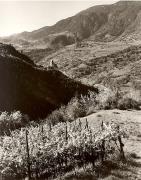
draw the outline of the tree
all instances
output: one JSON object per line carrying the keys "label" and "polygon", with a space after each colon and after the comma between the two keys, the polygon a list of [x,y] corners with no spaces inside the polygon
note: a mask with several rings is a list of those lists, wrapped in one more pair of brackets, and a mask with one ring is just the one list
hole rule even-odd
{"label": "tree", "polygon": [[77,32],[74,33],[75,44],[76,48],[80,47],[81,45],[81,40]]}

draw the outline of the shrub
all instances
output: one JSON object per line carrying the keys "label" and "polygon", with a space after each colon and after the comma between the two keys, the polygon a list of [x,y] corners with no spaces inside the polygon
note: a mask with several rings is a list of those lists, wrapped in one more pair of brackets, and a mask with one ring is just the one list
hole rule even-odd
{"label": "shrub", "polygon": [[10,115],[8,112],[2,112],[0,116],[0,135],[4,135],[5,134],[9,135],[11,131],[22,127],[26,125],[29,121],[29,120],[28,116],[24,115],[21,114],[20,111],[15,111],[16,112],[12,112]]}
{"label": "shrub", "polygon": [[86,108],[84,103],[82,103],[82,99],[75,97],[74,97],[67,106],[66,111],[69,118],[73,120],[79,117],[82,117],[86,115]]}
{"label": "shrub", "polygon": [[12,179],[10,178],[14,179],[16,175],[12,168],[8,167],[7,167],[3,169],[1,173],[3,179]]}
{"label": "shrub", "polygon": [[139,102],[138,102],[135,100],[131,98],[127,97],[125,98],[123,98],[118,101],[117,109],[118,108],[122,110],[131,109],[135,109],[139,110],[140,109],[140,105]]}
{"label": "shrub", "polygon": [[94,108],[95,106],[95,93],[91,92],[89,92],[87,96],[83,96],[77,97],[72,98],[70,102],[65,106],[63,106],[60,108],[54,111],[47,117],[47,119],[45,120],[54,125],[58,123],[59,122],[73,121],[74,120],[77,118],[86,116],[88,113],[90,108]]}
{"label": "shrub", "polygon": [[47,118],[47,121],[52,124],[54,125],[60,122],[65,122],[69,120],[69,119],[66,113],[66,107],[65,106],[61,106],[61,108],[57,109],[50,114]]}
{"label": "shrub", "polygon": [[132,90],[131,92],[124,94],[119,88],[115,88],[112,90],[109,89],[105,87],[100,87],[100,89],[99,93],[96,97],[96,104],[95,109],[114,109],[116,108],[124,110],[129,109],[135,109],[139,110],[141,105],[141,99],[140,94],[136,91]]}
{"label": "shrub", "polygon": [[90,91],[89,92],[87,96],[81,96],[81,102],[84,104],[86,112],[86,115],[90,114],[94,112],[96,108],[96,94],[94,92]]}
{"label": "shrub", "polygon": [[101,85],[98,85],[99,92],[98,94],[94,94],[96,93],[90,91],[87,95],[78,97],[77,96],[71,99],[71,101],[66,106],[62,106],[62,107],[54,111],[47,117],[47,121],[52,123],[53,125],[58,123],[59,122],[73,121],[74,120],[77,118],[92,114],[98,110],[105,109],[114,109],[116,108],[124,110],[129,109],[140,109],[141,104],[139,98],[139,97],[136,92],[129,93],[124,95],[123,92],[118,89],[115,88],[112,90]]}
{"label": "shrub", "polygon": [[118,101],[117,108],[124,110],[129,109],[134,109],[139,110],[141,105],[141,98],[140,93],[139,91],[131,90],[130,92],[122,96]]}
{"label": "shrub", "polygon": [[112,90],[101,85],[99,87],[99,93],[96,97],[96,106],[95,108],[99,110],[100,109],[112,109],[116,108],[116,106],[117,102],[120,97],[120,94],[118,90],[116,89],[112,91]]}

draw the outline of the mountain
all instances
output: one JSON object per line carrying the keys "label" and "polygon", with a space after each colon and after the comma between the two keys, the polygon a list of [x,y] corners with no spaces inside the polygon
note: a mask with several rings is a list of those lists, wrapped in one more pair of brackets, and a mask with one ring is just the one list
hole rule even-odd
{"label": "mountain", "polygon": [[54,25],[41,28],[41,29],[30,32],[24,32],[4,39],[4,41],[18,45],[21,45],[26,48],[45,48],[53,46],[52,42],[55,38],[59,36],[57,42],[55,41],[56,44],[59,44],[59,46],[62,46],[74,43],[74,33],[76,33],[80,39],[90,38],[97,41],[110,41],[128,36],[132,39],[137,39],[136,36],[139,38],[141,37],[137,33],[140,33],[141,26],[141,1],[120,1],[116,3],[111,5],[100,5],[92,7],[83,11],[79,13],[74,16],[64,19],[58,22]]}
{"label": "mountain", "polygon": [[2,44],[1,42],[0,47],[0,111],[10,111],[19,110],[22,112],[27,114],[34,119],[41,118],[45,117],[48,113],[57,108],[61,106],[61,104],[66,104],[71,98],[77,94],[79,95],[83,94],[87,94],[89,90],[91,90],[97,93],[98,92],[96,88],[85,85],[82,84],[69,78],[57,69],[49,68],[45,68],[36,66],[28,57],[17,51],[10,45]]}

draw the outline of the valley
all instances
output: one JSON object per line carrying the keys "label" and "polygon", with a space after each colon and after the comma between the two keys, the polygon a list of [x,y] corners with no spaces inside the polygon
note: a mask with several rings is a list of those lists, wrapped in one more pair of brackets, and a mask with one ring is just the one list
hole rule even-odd
{"label": "valley", "polygon": [[73,16],[59,21],[55,24],[51,26],[47,26],[30,32],[25,32],[9,36],[0,38],[0,145],[0,180],[10,180],[10,178],[17,180],[33,179],[92,180],[141,180],[141,32],[141,1],[120,1],[110,5],[99,5],[92,7],[80,12]]}

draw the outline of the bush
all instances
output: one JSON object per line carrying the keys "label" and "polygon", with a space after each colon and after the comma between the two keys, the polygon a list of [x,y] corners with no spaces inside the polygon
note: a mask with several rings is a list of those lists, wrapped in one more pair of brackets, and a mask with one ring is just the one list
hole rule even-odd
{"label": "bush", "polygon": [[138,102],[135,100],[131,98],[127,97],[128,98],[123,98],[118,101],[117,109],[118,108],[122,110],[130,109],[134,109],[139,110],[140,109],[140,105],[139,102]]}
{"label": "bush", "polygon": [[54,111],[47,117],[47,119],[45,120],[54,125],[58,123],[59,122],[73,121],[74,120],[77,118],[86,116],[88,113],[90,108],[94,108],[95,106],[95,93],[91,92],[89,92],[87,96],[83,96],[77,97],[72,98],[70,102],[65,106],[63,106],[60,108]]}
{"label": "bush", "polygon": [[104,110],[110,109],[114,109],[116,108],[124,110],[129,109],[140,109],[141,104],[139,98],[139,97],[136,92],[129,93],[125,95],[120,90],[115,88],[116,89],[111,90],[101,85],[98,85],[99,92],[98,94],[94,94],[96,93],[90,91],[88,94],[88,95],[77,97],[72,98],[68,105],[62,107],[54,111],[47,117],[47,121],[54,125],[60,122],[72,121],[80,117],[85,117],[83,116],[89,115],[99,110],[106,109]]}
{"label": "bush", "polygon": [[123,94],[123,93],[120,89],[116,89],[116,88],[112,90],[109,89],[104,87],[104,89],[103,87],[97,96],[96,99],[96,105],[95,109],[115,109],[115,108],[123,110],[130,109],[134,109],[139,110],[141,105],[141,103],[140,96],[138,92],[132,90],[130,93]]}
{"label": "bush", "polygon": [[0,135],[4,135],[5,134],[9,135],[11,132],[11,131],[22,127],[26,125],[29,121],[29,120],[28,116],[24,115],[21,114],[20,111],[14,111],[16,112],[12,112],[10,115],[8,112],[2,112],[0,116]]}
{"label": "bush", "polygon": [[48,123],[52,123],[50,124],[54,125],[60,122],[65,122],[69,120],[69,119],[66,113],[66,107],[65,106],[61,106],[61,108],[57,109],[50,114],[47,118]]}
{"label": "bush", "polygon": [[112,109],[116,108],[116,106],[117,102],[120,97],[120,94],[118,90],[116,88],[113,92],[112,90],[101,85],[100,87],[99,85],[99,93],[96,97],[96,105],[95,109],[99,109],[97,110],[104,109]]}
{"label": "bush", "polygon": [[73,120],[79,117],[82,117],[86,115],[86,108],[84,104],[83,102],[82,104],[82,100],[76,97],[74,97],[67,106],[66,111],[69,118]]}
{"label": "bush", "polygon": [[134,109],[139,110],[141,105],[141,98],[140,93],[139,91],[131,90],[130,92],[122,96],[118,101],[117,108],[124,110],[129,109]]}
{"label": "bush", "polygon": [[10,178],[14,179],[16,175],[12,168],[8,167],[7,167],[3,169],[1,173],[3,179],[12,179]]}

